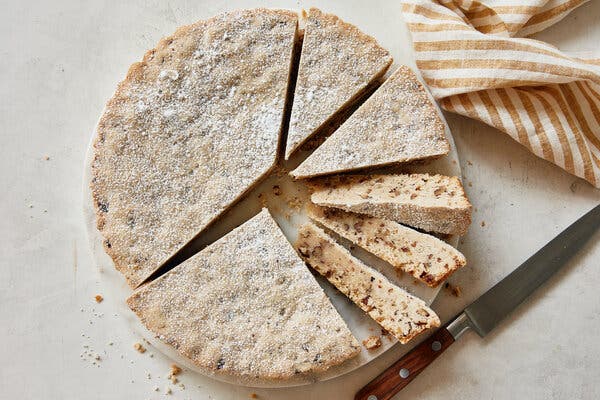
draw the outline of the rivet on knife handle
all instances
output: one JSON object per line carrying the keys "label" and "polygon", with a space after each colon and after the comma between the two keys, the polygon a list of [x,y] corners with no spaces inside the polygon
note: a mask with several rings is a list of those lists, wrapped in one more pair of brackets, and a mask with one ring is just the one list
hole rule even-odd
{"label": "rivet on knife handle", "polygon": [[432,336],[425,340],[364,387],[356,394],[355,400],[389,400],[399,391],[407,385],[445,350],[456,340],[445,326],[436,331]]}

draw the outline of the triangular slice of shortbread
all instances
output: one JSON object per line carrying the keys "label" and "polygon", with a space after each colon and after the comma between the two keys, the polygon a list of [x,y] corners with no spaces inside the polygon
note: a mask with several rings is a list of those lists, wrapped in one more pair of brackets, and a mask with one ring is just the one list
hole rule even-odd
{"label": "triangular slice of shortbread", "polygon": [[339,208],[345,210],[393,220],[429,232],[462,235],[466,233],[471,222],[471,205],[458,178],[440,175],[418,174],[398,174],[396,175],[368,175],[348,176],[332,178],[315,185],[311,198],[312,202],[322,206]]}
{"label": "triangular slice of shortbread", "polygon": [[437,315],[420,299],[393,284],[379,272],[367,266],[351,255],[349,251],[337,243],[321,229],[311,223],[307,223],[300,228],[298,240],[295,245],[301,255],[311,267],[327,278],[335,287],[343,293],[385,329],[397,338],[403,344],[429,328],[439,326],[440,321]]}
{"label": "triangular slice of shortbread", "polygon": [[297,13],[285,10],[254,9],[236,11],[180,28],[171,36],[161,40],[155,49],[148,51],[142,62],[134,64],[108,104],[97,128],[91,186],[97,214],[98,228],[104,236],[106,250],[132,287],[137,286],[173,254],[206,227],[273,167],[276,157],[297,30]]}
{"label": "triangular slice of shortbread", "polygon": [[258,380],[290,379],[300,374],[304,375],[323,371],[359,354],[360,346],[315,279],[298,256],[266,209],[261,213],[158,279],[137,289],[127,302],[147,328],[200,368],[211,373],[240,377],[246,384]]}
{"label": "triangular slice of shortbread", "polygon": [[436,287],[452,273],[466,264],[466,259],[458,250],[441,240],[431,235],[422,233],[391,220],[343,211],[339,209],[319,207],[314,205],[308,209],[310,217],[327,228],[382,259],[401,271],[409,273],[414,277],[424,282],[431,287]]}
{"label": "triangular slice of shortbread", "polygon": [[423,86],[412,71],[407,66],[401,66],[372,96],[291,174],[297,178],[303,178],[339,172],[394,164],[439,157],[448,153],[449,144],[445,136],[445,126],[435,105]]}
{"label": "triangular slice of shortbread", "polygon": [[385,73],[392,61],[388,51],[383,48],[371,37],[363,33],[356,27],[343,21],[333,14],[326,14],[315,8],[311,8],[308,12],[290,121],[286,151],[286,159],[321,127],[332,121],[339,111],[350,105]]}

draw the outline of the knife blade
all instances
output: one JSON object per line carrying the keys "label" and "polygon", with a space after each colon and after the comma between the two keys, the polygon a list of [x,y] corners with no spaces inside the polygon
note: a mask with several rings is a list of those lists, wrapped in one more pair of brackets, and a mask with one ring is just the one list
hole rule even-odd
{"label": "knife blade", "polygon": [[388,400],[409,383],[467,330],[472,329],[483,338],[531,294],[571,259],[600,227],[600,204],[591,210],[568,227],[503,279],[486,292],[445,325],[417,346],[360,390],[355,396],[355,400]]}

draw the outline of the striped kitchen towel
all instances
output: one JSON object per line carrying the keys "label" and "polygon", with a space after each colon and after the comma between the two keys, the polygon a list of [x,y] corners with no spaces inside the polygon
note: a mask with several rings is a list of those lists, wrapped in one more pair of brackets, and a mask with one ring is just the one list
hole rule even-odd
{"label": "striped kitchen towel", "polygon": [[578,57],[566,53],[544,42],[524,37],[544,29],[560,20],[586,0],[437,0],[402,0],[403,13],[413,39],[417,65],[434,96],[444,109],[479,120],[508,134],[535,154],[590,182],[600,189],[600,58]]}

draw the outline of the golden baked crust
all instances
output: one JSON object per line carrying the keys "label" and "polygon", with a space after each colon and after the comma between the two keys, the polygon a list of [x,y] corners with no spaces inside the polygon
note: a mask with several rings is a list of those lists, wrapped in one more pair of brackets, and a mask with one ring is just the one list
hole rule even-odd
{"label": "golden baked crust", "polygon": [[377,167],[438,157],[449,153],[449,144],[445,136],[445,126],[435,105],[424,87],[411,69],[405,66],[400,66],[367,101],[363,104],[318,148],[297,168],[290,173],[296,178],[302,178],[360,169]]}
{"label": "golden baked crust", "polygon": [[286,150],[286,159],[321,127],[334,118],[337,112],[354,102],[370,85],[384,75],[392,62],[392,58],[387,50],[381,47],[374,38],[365,34],[355,26],[345,22],[334,15],[324,13],[314,7],[308,12],[290,121]]}
{"label": "golden baked crust", "polygon": [[319,373],[360,353],[360,346],[317,282],[296,253],[266,209],[261,213],[158,279],[137,289],[127,302],[146,327],[201,369],[214,374],[235,376],[247,383],[269,380],[282,380]]}
{"label": "golden baked crust", "polygon": [[392,283],[381,273],[367,266],[350,254],[350,252],[336,242],[321,229],[310,222],[300,227],[298,239],[294,245],[300,254],[310,266],[328,279],[331,283],[384,328],[404,344],[419,334],[432,327],[439,326],[440,321],[437,315],[420,299],[410,294]]}
{"label": "golden baked crust", "polygon": [[466,259],[457,249],[432,235],[422,233],[391,220],[360,214],[348,212],[338,209],[321,207],[313,205],[309,210],[309,216],[318,223],[382,259],[400,271],[408,273],[432,287],[436,287],[450,275],[458,269],[466,265]]}
{"label": "golden baked crust", "polygon": [[156,48],[147,52],[142,61],[131,66],[125,80],[120,83],[99,122],[94,147],[91,187],[97,214],[97,225],[105,239],[105,248],[132,288],[137,286],[176,251],[191,239],[270,170],[275,162],[297,25],[297,15],[292,11],[255,9],[230,12],[178,29],[172,36],[162,39]]}
{"label": "golden baked crust", "polygon": [[472,207],[458,178],[434,174],[398,174],[396,175],[361,175],[337,177],[324,180],[314,185],[314,191],[311,196],[311,201],[315,204],[388,219],[430,232],[461,235],[465,234],[470,226]]}

